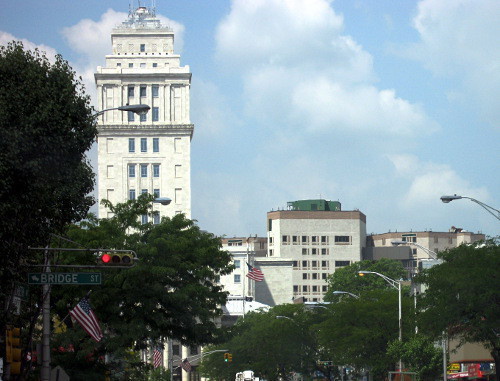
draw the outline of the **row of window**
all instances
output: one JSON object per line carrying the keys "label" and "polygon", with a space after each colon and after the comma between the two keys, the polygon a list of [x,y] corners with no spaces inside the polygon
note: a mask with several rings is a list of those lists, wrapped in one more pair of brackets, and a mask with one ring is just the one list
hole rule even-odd
{"label": "row of window", "polygon": [[[129,189],[129,200],[135,200],[136,198],[136,190],[134,189]],[[153,191],[153,195],[157,198],[160,197],[160,189],[154,189]],[[148,189],[142,189],[141,192],[141,194],[146,194],[148,193]]]}
{"label": "row of window", "polygon": [[[159,121],[159,107],[152,107],[151,110],[151,121],[155,122]],[[134,122],[135,120],[136,115],[133,111],[128,111],[128,121],[130,122]],[[147,120],[147,114],[140,114],[139,117],[139,121],[142,122],[146,122]]]}
{"label": "row of window", "polygon": [[[328,245],[330,237],[326,235],[318,236],[313,236],[301,235],[303,236],[295,235],[282,235],[281,240],[281,245],[310,245]],[[334,244],[352,244],[351,236],[343,235],[334,235]],[[273,245],[274,241],[273,237],[269,237],[269,245]]]}
{"label": "row of window", "polygon": [[[153,98],[158,98],[159,96],[159,89],[160,85],[156,84],[152,84],[151,87],[152,94],[151,94]],[[147,90],[148,86],[146,85],[139,85],[139,95],[142,99],[143,98],[147,96]],[[135,90],[136,86],[134,85],[128,85],[127,88],[127,92],[128,98],[133,98],[135,95]]]}
{"label": "row of window", "polygon": [[302,273],[302,279],[305,280],[320,280],[318,279],[326,280],[329,274],[327,273]]}
{"label": "row of window", "polygon": [[[140,63],[139,66],[141,68],[146,68],[146,63]],[[134,64],[132,63],[128,63],[128,68],[134,68]],[[155,68],[159,67],[158,66],[158,63],[152,63],[152,67]],[[121,63],[117,63],[116,65],[117,67],[121,67],[122,65]]]}
{"label": "row of window", "polygon": [[[140,178],[144,178],[148,177],[148,169],[150,165],[148,164],[141,164],[139,165],[140,171]],[[128,167],[128,177],[131,178],[135,178],[136,176],[136,169],[137,165],[135,164],[129,164]],[[158,178],[160,177],[160,164],[152,164],[151,167],[152,167],[152,171],[153,177]]]}
{"label": "row of window", "polygon": [[[148,152],[148,139],[146,138],[140,138],[140,152],[144,153]],[[129,153],[135,153],[136,151],[136,139],[134,138],[129,138],[128,141]],[[152,152],[154,153],[158,153],[160,148],[159,147],[159,138],[152,138]]]}
{"label": "row of window", "polygon": [[320,292],[320,289],[323,293],[327,292],[327,287],[329,286],[325,285],[321,286],[313,285],[312,286],[306,285],[298,286],[300,285],[293,285],[293,291],[294,293],[303,292]]}
{"label": "row of window", "polygon": [[[157,212],[153,214],[153,221],[152,221],[155,225],[160,223],[160,216],[158,212]],[[146,214],[145,214],[141,216],[141,223],[143,224],[147,224],[149,221],[149,216]]]}
{"label": "row of window", "polygon": [[[301,260],[303,261],[293,261],[293,265],[294,269],[298,269],[302,266],[302,269],[315,268],[319,268],[321,264],[321,268],[329,268],[329,265],[330,261],[324,260],[320,261],[314,260],[310,261],[306,260]],[[336,269],[338,267],[343,267],[348,266],[352,263],[348,260],[338,260],[334,261]]]}

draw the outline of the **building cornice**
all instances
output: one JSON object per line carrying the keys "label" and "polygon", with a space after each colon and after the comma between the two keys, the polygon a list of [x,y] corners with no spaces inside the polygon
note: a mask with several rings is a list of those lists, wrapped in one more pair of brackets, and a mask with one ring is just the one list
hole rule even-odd
{"label": "building cornice", "polygon": [[98,125],[98,136],[104,136],[121,135],[125,136],[148,135],[168,135],[172,136],[177,135],[188,135],[192,138],[194,130],[194,124],[164,124],[160,125],[143,124],[139,125]]}
{"label": "building cornice", "polygon": [[139,81],[144,79],[149,78],[156,80],[162,79],[167,80],[185,80],[190,82],[192,77],[192,73],[166,73],[158,72],[142,73],[138,72],[134,73],[127,73],[122,72],[118,73],[94,73],[95,81],[101,81],[120,80],[123,82],[124,80],[131,81]]}
{"label": "building cornice", "polygon": [[366,216],[362,212],[358,211],[272,211],[267,213],[267,217],[274,220],[279,219],[294,219],[298,220],[303,219],[315,219],[319,220],[324,219],[336,219],[340,220],[345,219],[360,220],[366,224]]}

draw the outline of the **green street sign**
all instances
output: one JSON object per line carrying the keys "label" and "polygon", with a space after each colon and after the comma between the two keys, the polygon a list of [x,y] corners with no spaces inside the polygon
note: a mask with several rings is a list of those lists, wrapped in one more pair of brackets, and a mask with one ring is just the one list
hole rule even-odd
{"label": "green street sign", "polygon": [[28,284],[55,284],[70,285],[68,284],[78,285],[101,284],[102,280],[101,273],[28,273]]}

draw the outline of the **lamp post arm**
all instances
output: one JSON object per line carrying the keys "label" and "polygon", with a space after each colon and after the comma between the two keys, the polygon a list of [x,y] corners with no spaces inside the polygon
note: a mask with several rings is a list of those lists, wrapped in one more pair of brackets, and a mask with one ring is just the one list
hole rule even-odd
{"label": "lamp post arm", "polygon": [[[482,207],[488,212],[493,215],[493,216],[499,220],[500,220],[500,210],[494,208],[476,199],[468,197],[464,197],[464,196],[461,198],[466,198],[476,203]],[[496,214],[493,212],[494,210],[496,213]]]}
{"label": "lamp post arm", "polygon": [[399,289],[398,286],[401,283],[397,281],[380,273],[376,272],[369,272],[375,274],[381,277],[382,278],[389,284],[396,289]]}
{"label": "lamp post arm", "polygon": [[437,253],[417,243],[411,242],[410,245],[413,245],[421,249],[427,253],[432,259],[438,259],[437,257]]}

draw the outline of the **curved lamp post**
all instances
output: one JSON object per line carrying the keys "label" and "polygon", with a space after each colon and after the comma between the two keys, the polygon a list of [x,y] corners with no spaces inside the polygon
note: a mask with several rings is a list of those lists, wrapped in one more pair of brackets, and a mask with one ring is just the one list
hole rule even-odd
{"label": "curved lamp post", "polygon": [[[399,333],[399,341],[402,342],[402,302],[401,285],[401,281],[397,281],[380,273],[371,271],[358,271],[358,276],[363,276],[367,274],[374,274],[382,278],[389,284],[393,287],[398,290],[398,307],[399,313],[398,312]],[[402,370],[402,360],[400,357],[399,362],[399,366],[401,372]]]}
{"label": "curved lamp post", "polygon": [[437,253],[427,248],[426,247],[414,242],[411,242],[399,240],[394,240],[390,243],[395,246],[404,245],[406,245],[415,246],[421,249],[427,253],[427,255],[433,259],[438,259],[437,257]]}
{"label": "curved lamp post", "polygon": [[349,292],[343,291],[332,291],[332,295],[337,295],[346,294],[357,299],[359,299],[359,296],[355,294]]}
{"label": "curved lamp post", "polygon": [[448,203],[454,200],[463,199],[468,199],[476,203],[482,207],[500,221],[500,210],[494,208],[480,201],[470,197],[457,195],[456,194],[454,195],[445,195],[440,197],[441,201],[444,203]]}
{"label": "curved lamp post", "polygon": [[103,114],[108,111],[117,110],[124,112],[132,112],[136,114],[141,115],[145,114],[150,110],[150,106],[144,104],[141,104],[137,105],[126,105],[114,108],[110,108],[102,110],[98,112],[93,115],[94,118],[99,116]]}

